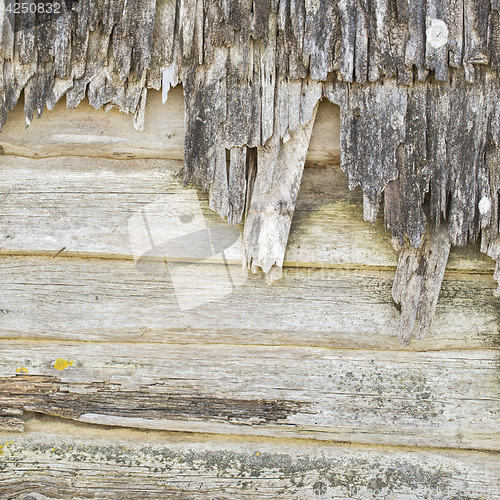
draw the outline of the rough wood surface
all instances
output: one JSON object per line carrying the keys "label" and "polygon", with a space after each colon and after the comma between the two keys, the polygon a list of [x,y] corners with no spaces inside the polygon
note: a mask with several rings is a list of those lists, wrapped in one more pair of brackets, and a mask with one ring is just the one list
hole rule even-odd
{"label": "rough wood surface", "polygon": [[[185,98],[184,182],[193,181],[210,190],[211,206],[221,217],[237,223],[243,218],[243,206],[249,207],[245,164],[247,148],[260,148],[255,167],[257,173],[272,172],[282,144],[290,145],[301,134],[294,134],[308,122],[319,99],[324,96],[342,107],[342,165],[352,188],[360,184],[366,197],[366,214],[371,220],[387,186],[386,222],[401,246],[406,238],[417,248],[428,224],[438,226],[442,217],[447,220],[451,243],[464,246],[496,231],[487,231],[495,222],[491,207],[499,189],[490,183],[497,166],[485,161],[491,151],[498,151],[500,130],[498,62],[499,17],[497,2],[416,2],[410,6],[402,2],[367,3],[340,0],[333,2],[266,2],[257,6],[247,1],[217,2],[212,0],[185,2],[147,0],[136,5],[118,0],[109,0],[104,9],[102,1],[65,5],[59,19],[29,13],[16,19],[3,12],[0,61],[1,74],[0,127],[24,90],[24,112],[27,124],[66,94],[68,107],[76,107],[86,95],[93,107],[117,108],[133,115],[136,129],[144,128],[147,87],[159,88],[161,75],[165,99],[171,87],[181,81]],[[250,260],[263,265],[270,281],[279,277],[284,256],[286,227],[267,239],[253,226],[247,229],[244,242]],[[269,206],[279,207],[286,198],[287,212],[292,212],[297,185],[284,185],[268,192]],[[431,324],[433,307],[421,309],[422,323]],[[426,192],[430,200],[429,221],[423,212]],[[427,292],[414,287],[413,303]],[[230,150],[229,169],[225,157]],[[482,246],[492,246],[494,238]],[[261,154],[265,147],[271,154]]]}
{"label": "rough wood surface", "polygon": [[397,270],[392,291],[392,295],[396,303],[401,305],[402,317],[399,338],[403,345],[407,345],[410,341],[417,322],[418,324],[418,333],[417,338],[423,339],[430,329],[430,324],[434,314],[451,246],[446,225],[437,229],[431,228],[424,237],[420,247],[416,248],[411,247],[410,243],[406,242],[400,253]]}
{"label": "rough wood surface", "polygon": [[[160,163],[129,167],[74,162],[67,176],[52,163],[9,168],[7,159],[0,207],[4,245],[1,259],[0,334],[7,341],[1,355],[3,397],[0,424],[9,434],[25,426],[31,433],[38,413],[95,424],[367,442],[498,450],[498,304],[491,295],[492,281],[483,275],[453,274],[446,277],[430,338],[403,353],[393,342],[400,318],[391,301],[391,272],[373,267],[376,248],[365,235],[379,234],[370,228],[356,236],[364,241],[355,254],[349,228],[322,244],[338,227],[347,228],[362,205],[360,191],[327,204],[315,201],[312,191],[297,218],[296,241],[290,248],[284,282],[269,290],[259,277],[248,277],[229,265],[239,232],[225,233],[224,245],[213,244],[219,229],[199,224],[207,198],[193,210],[196,195],[179,196],[171,211],[179,216],[175,242],[166,242],[147,223],[136,247],[129,249],[131,215],[161,217],[164,212],[142,208],[162,201],[161,181],[178,194],[178,183]],[[45,126],[43,117],[34,141],[15,129],[0,152],[34,156],[70,154],[131,158],[181,158],[182,116],[170,87],[181,80],[186,98],[185,176],[210,189],[211,207],[234,223],[240,220],[247,196],[245,155],[268,144],[293,146],[294,133],[307,122],[317,101],[323,96],[342,107],[343,165],[351,186],[362,185],[366,218],[374,221],[384,188],[386,221],[395,237],[419,245],[426,226],[447,219],[451,243],[463,245],[483,234],[482,249],[497,258],[499,109],[498,51],[499,1],[463,2],[291,2],[82,0],[56,20],[27,14],[16,21],[0,10],[0,125],[24,91],[24,113],[27,124],[66,94],[67,106],[74,107],[87,95],[91,106],[120,109],[133,115],[135,128],[151,127],[143,138],[123,123],[110,133],[118,117],[85,111],[71,124]],[[131,494],[144,499],[143,481],[154,481],[173,498],[219,495],[222,464],[241,474],[254,454],[226,458],[230,439],[214,454],[184,457],[186,440],[174,452],[143,458],[149,452],[110,449],[118,434],[106,444],[82,449],[81,440],[66,440],[63,447],[32,434],[12,449],[7,437],[0,449],[11,458],[0,486],[9,496],[50,495],[96,496],[96,486],[84,476],[74,480],[76,460],[92,472],[97,466],[109,474],[97,484],[122,496],[132,477],[142,482]],[[469,498],[497,497],[498,455],[448,452],[364,448],[365,455],[320,464],[326,483],[307,470],[266,464],[258,469],[266,484],[239,482],[227,495],[240,495],[243,485],[258,488],[259,497],[305,493],[303,497],[346,496],[346,485],[397,485],[400,498],[441,496]],[[192,223],[207,244],[203,252],[185,253],[191,240],[178,229]],[[426,295],[428,282],[441,277],[444,266],[431,266],[406,303]],[[146,107],[147,87],[159,88],[162,78],[168,107]],[[181,466],[193,474],[203,468],[205,481],[177,484]],[[423,323],[429,325],[439,287],[434,287]],[[272,169],[272,162],[257,153],[257,173]],[[375,264],[393,266],[394,253],[386,251]],[[54,464],[60,472],[43,477],[40,468]],[[411,266],[409,282],[421,276],[421,266]],[[414,488],[422,480],[434,488],[422,493]],[[319,161],[332,161],[330,145]],[[164,468],[174,472],[166,487]],[[157,461],[157,472],[141,464]],[[334,350],[330,347],[369,349],[356,351]],[[332,268],[305,268],[320,263]],[[91,431],[86,423],[78,432]]]}
{"label": "rough wood surface", "polygon": [[285,144],[279,144],[271,139],[265,147],[257,152],[256,169],[249,191],[243,237],[246,263],[248,268],[255,272],[259,267],[266,275],[268,285],[280,278],[289,234],[305,163],[306,154],[308,149],[317,110],[317,104],[309,121],[298,129]]}
{"label": "rough wood surface", "polygon": [[[85,156],[121,159],[150,158],[183,159],[183,150],[185,130],[184,123],[184,100],[181,86],[171,89],[167,101],[162,105],[160,91],[149,90],[147,96],[144,127],[143,132],[136,132],[128,116],[113,108],[106,113],[102,110],[96,110],[85,100],[75,109],[67,109],[63,101],[58,102],[52,110],[45,112],[41,118],[35,120],[26,129],[23,118],[23,106],[19,104],[10,112],[9,117],[0,134],[0,153],[37,158],[56,156]],[[324,98],[320,103],[306,160],[307,165],[338,165],[340,161],[340,109]]]}
{"label": "rough wood surface", "polygon": [[500,402],[497,367],[499,358],[497,351],[455,351],[427,353],[393,352],[389,358],[385,352],[350,352],[319,348],[212,345],[142,345],[140,350],[129,344],[77,343],[36,343],[13,341],[3,347],[0,357],[0,405],[4,416],[18,416],[20,410],[96,424],[168,430],[280,437],[294,437],[376,444],[500,450],[500,442],[498,410]]}
{"label": "rough wood surface", "polygon": [[0,475],[0,495],[17,500],[29,496],[38,500],[58,500],[69,497],[76,500],[91,498],[141,500],[146,497],[154,499],[198,499],[216,498],[221,500],[254,498],[311,500],[316,498],[341,499],[349,498],[378,499],[384,497],[399,500],[414,498],[450,498],[495,500],[500,493],[497,479],[500,472],[497,454],[472,451],[357,446],[295,440],[267,440],[255,438],[236,438],[177,433],[141,432],[112,429],[84,428],[45,419],[29,422],[30,433],[25,435],[1,433]]}
{"label": "rough wood surface", "polygon": [[[147,87],[159,87],[159,73],[163,72],[167,96],[171,85],[182,81],[186,100],[185,177],[213,190],[215,200],[224,195],[224,182],[217,182],[215,159],[223,157],[227,148],[265,146],[271,140],[278,145],[309,120],[310,111],[323,95],[342,105],[343,166],[351,186],[360,185],[372,203],[377,203],[387,183],[400,179],[400,202],[413,215],[392,214],[391,229],[402,245],[405,234],[416,247],[425,229],[422,210],[423,194],[431,190],[433,224],[440,222],[436,214],[449,214],[450,237],[456,245],[476,240],[482,228],[491,225],[491,217],[477,217],[477,202],[485,198],[490,204],[495,195],[487,182],[489,167],[484,160],[488,149],[498,150],[498,81],[495,51],[498,37],[498,6],[486,0],[476,6],[451,1],[441,7],[432,2],[418,2],[413,6],[384,2],[380,5],[340,1],[334,2],[263,4],[256,10],[251,2],[218,3],[213,1],[181,3],[146,1],[136,9],[119,0],[108,1],[112,14],[102,18],[103,4],[90,3],[65,9],[56,25],[53,18],[29,14],[15,23],[5,12],[2,27],[2,80],[1,125],[25,88],[25,115],[29,124],[35,111],[40,115],[46,103],[50,106],[66,93],[69,107],[75,107],[87,95],[93,107],[116,107],[134,115],[137,128],[143,127]],[[222,217],[229,216],[225,202],[212,204]],[[441,126],[445,115],[454,121]],[[164,47],[164,55],[159,54],[156,43]],[[236,184],[244,184],[242,171]]]}
{"label": "rough wood surface", "polygon": [[[285,268],[283,280],[269,288],[261,276],[242,274],[241,267],[210,264],[183,264],[179,262],[156,262],[65,258],[59,257],[0,257],[0,273],[3,293],[0,299],[0,335],[7,339],[18,338],[48,340],[59,339],[130,342],[225,343],[338,347],[401,350],[397,340],[400,316],[390,297],[394,271],[299,268]],[[411,350],[498,347],[499,324],[497,299],[492,295],[496,284],[491,277],[478,275],[451,275],[444,278],[443,289],[429,338],[412,344]]]}
{"label": "rough wood surface", "polygon": [[[171,207],[187,212],[200,209],[207,227],[224,232],[233,233],[208,207],[207,196],[198,191],[194,197],[183,197],[180,205],[179,193],[186,192],[182,186],[180,162],[155,160],[142,161],[130,160],[125,162],[102,159],[62,157],[36,160],[7,156],[3,156],[0,174],[0,253],[41,254],[53,256],[64,247],[62,255],[131,258],[135,250],[131,248],[130,219],[144,208],[153,218],[159,238],[167,239],[168,226],[165,217],[172,215]],[[362,195],[360,189],[349,191],[345,174],[337,167],[318,167],[305,169],[293,219],[285,257],[285,266],[373,266],[396,267],[397,255],[390,243],[390,237],[380,218],[375,225],[363,222]],[[471,246],[452,250],[447,268],[470,272],[491,272],[494,267],[493,261],[479,253],[478,249]],[[233,264],[242,260],[242,242],[237,241],[226,256]],[[149,252],[148,258],[167,256],[161,246],[156,254]]]}

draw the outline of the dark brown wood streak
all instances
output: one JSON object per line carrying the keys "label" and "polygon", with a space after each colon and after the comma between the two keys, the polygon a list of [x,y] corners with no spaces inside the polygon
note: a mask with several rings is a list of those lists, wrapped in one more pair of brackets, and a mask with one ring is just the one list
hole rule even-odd
{"label": "dark brown wood streak", "polygon": [[[76,107],[86,95],[92,107],[108,109],[115,107],[133,116],[135,128],[143,129],[147,89],[163,86],[166,99],[170,87],[182,82],[185,98],[184,180],[210,191],[210,207],[234,225],[246,218],[245,249],[249,268],[261,267],[270,283],[279,277],[308,141],[307,135],[317,102],[324,97],[342,106],[341,165],[352,189],[360,184],[365,196],[365,217],[373,222],[383,198],[386,224],[403,250],[400,265],[414,251],[424,256],[434,236],[446,226],[449,243],[462,246],[480,239],[483,251],[497,260],[500,255],[498,239],[498,181],[500,133],[499,77],[500,57],[500,3],[496,0],[406,0],[369,2],[365,0],[223,0],[81,0],[58,16],[25,13],[17,20],[0,1],[0,128],[24,90],[26,124],[66,95],[67,107]],[[417,317],[427,326],[432,318],[446,254],[441,246],[443,262],[407,289],[409,303],[418,304],[427,293],[426,282],[436,287],[426,307],[419,306]],[[400,289],[423,269],[405,265],[405,272],[399,267],[394,290]],[[263,214],[272,214],[273,223],[264,224]],[[249,164],[254,164],[253,180],[248,179]],[[401,339],[407,343],[410,320]],[[294,160],[289,162],[290,150],[295,152]],[[425,241],[426,228],[433,229]]]}

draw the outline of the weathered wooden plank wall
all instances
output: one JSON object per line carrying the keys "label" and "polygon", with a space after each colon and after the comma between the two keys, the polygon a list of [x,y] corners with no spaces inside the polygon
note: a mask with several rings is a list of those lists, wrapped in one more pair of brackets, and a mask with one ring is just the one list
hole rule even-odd
{"label": "weathered wooden plank wall", "polygon": [[[374,225],[363,221],[363,197],[360,190],[348,191],[346,178],[338,166],[339,140],[316,125],[311,142],[318,153],[309,153],[287,249],[283,280],[269,288],[262,276],[242,274],[236,264],[241,257],[240,225],[231,229],[209,210],[209,195],[182,187],[180,148],[175,143],[182,117],[180,100],[167,102],[173,121],[158,120],[159,95],[150,95],[144,134],[135,132],[121,115],[96,111],[84,106],[73,111],[69,124],[62,109],[46,114],[28,130],[19,130],[13,113],[0,136],[4,154],[0,159],[0,379],[0,494],[8,498],[117,498],[143,498],[146,489],[151,498],[353,498],[392,494],[394,498],[497,498],[499,470],[498,301],[493,295],[492,262],[472,247],[452,251],[430,336],[403,349],[397,341],[399,314],[390,297],[397,257],[380,217]],[[192,255],[188,246],[168,247],[168,219],[182,205],[185,215],[200,213],[208,230],[216,237],[221,228],[229,231],[229,245],[224,254]],[[151,222],[151,241],[134,242],[138,213]],[[330,105],[317,111],[323,123],[338,123],[338,109]],[[172,136],[160,153],[162,137]],[[228,275],[234,287],[228,294]]]}
{"label": "weathered wooden plank wall", "polygon": [[[24,112],[27,124],[65,96],[68,107],[74,108],[86,97],[94,108],[116,108],[133,115],[134,127],[143,128],[148,88],[162,89],[164,97],[181,81],[185,98],[184,180],[193,180],[210,191],[210,207],[232,223],[246,219],[243,241],[248,268],[265,272],[269,282],[279,279],[309,135],[306,130],[322,97],[342,106],[341,163],[351,187],[362,186],[366,219],[375,218],[383,197],[385,222],[403,249],[392,297],[402,310],[400,341],[408,344],[417,319],[420,337],[425,335],[432,320],[450,245],[481,241],[481,251],[495,259],[500,257],[498,230],[498,153],[500,122],[498,99],[499,6],[497,0],[432,2],[382,1],[378,3],[335,1],[214,1],[147,0],[133,5],[122,0],[87,1],[63,4],[59,14],[26,12],[16,16],[2,5],[0,12],[0,128],[24,91]],[[252,166],[248,180],[244,166],[247,160]],[[442,258],[432,259],[429,249],[436,255],[438,247]],[[500,260],[494,275],[500,277]],[[427,228],[443,226],[438,232]]]}

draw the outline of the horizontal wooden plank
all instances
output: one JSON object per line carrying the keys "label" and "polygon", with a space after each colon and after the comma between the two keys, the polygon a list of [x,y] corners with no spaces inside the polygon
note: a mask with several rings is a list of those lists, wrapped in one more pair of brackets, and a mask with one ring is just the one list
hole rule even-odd
{"label": "horizontal wooden plank", "polygon": [[[299,268],[285,268],[284,278],[270,288],[262,276],[243,273],[240,266],[185,263],[139,262],[116,260],[2,256],[0,260],[0,278],[2,285],[0,300],[0,336],[6,338],[193,343],[220,343],[318,346],[377,349],[401,349],[397,340],[400,316],[391,299],[391,289],[394,276],[392,271]],[[422,342],[412,341],[411,350],[464,349],[498,347],[499,331],[499,300],[494,297],[495,283],[492,277],[479,275],[450,275],[445,277],[430,335]]]}
{"label": "horizontal wooden plank", "polygon": [[499,351],[459,351],[429,353],[353,351],[311,348],[248,346],[143,344],[140,349],[132,344],[13,342],[3,345],[0,355],[0,406],[4,415],[33,412],[95,424],[167,430],[328,440],[387,445],[430,446],[492,450],[500,450],[500,389],[498,385]]}
{"label": "horizontal wooden plank", "polygon": [[287,499],[310,500],[320,498],[331,500],[350,498],[407,500],[458,498],[494,500],[500,495],[498,454],[475,451],[374,447],[309,442],[305,440],[276,440],[193,435],[91,428],[42,420],[31,423],[32,432],[24,435],[0,433],[0,465],[1,469],[0,494],[3,498],[31,498],[53,500],[63,498],[78,500],[92,498],[110,500],[116,499],[141,500],[145,498],[177,499]]}
{"label": "horizontal wooden plank", "polygon": [[[115,109],[109,111],[97,110],[90,106],[86,99],[75,109],[66,109],[64,102],[60,100],[51,111],[45,110],[41,118],[34,120],[26,129],[23,106],[21,102],[10,112],[9,117],[0,135],[0,152],[6,155],[16,155],[37,158],[71,155],[127,159],[134,158],[156,158],[183,159],[184,131],[184,100],[181,86],[170,90],[166,103],[162,104],[160,91],[148,90],[144,130],[140,133],[134,129],[131,118]],[[308,164],[340,164],[340,109],[325,99],[320,105],[307,158]]]}
{"label": "horizontal wooden plank", "polygon": [[[66,157],[39,160],[4,156],[0,173],[0,253],[37,254],[54,255],[64,247],[64,255],[128,258],[138,254],[163,260],[166,256],[164,243],[172,238],[172,225],[179,226],[179,213],[198,222],[195,230],[208,226],[214,237],[234,239],[224,257],[232,263],[241,262],[242,248],[238,230],[229,227],[209,209],[207,196],[201,192],[183,188],[181,178],[181,162],[165,160],[132,160],[125,162],[106,159]],[[345,176],[339,167],[319,167],[305,171],[291,230],[286,256],[286,265],[327,266],[395,266],[397,255],[391,245],[389,232],[384,230],[381,217],[374,226],[362,220],[362,191],[348,189]],[[480,253],[475,246],[453,251],[447,269],[493,271],[493,261]],[[194,244],[190,239],[188,247],[178,247],[175,257],[187,257]],[[152,251],[149,234],[153,234],[156,250]],[[194,232],[186,222],[185,230]]]}

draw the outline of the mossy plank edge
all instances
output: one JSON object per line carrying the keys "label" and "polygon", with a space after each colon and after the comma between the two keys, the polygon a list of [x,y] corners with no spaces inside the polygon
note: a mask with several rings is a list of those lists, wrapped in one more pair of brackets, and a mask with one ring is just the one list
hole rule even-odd
{"label": "mossy plank edge", "polygon": [[384,496],[391,499],[460,498],[464,500],[495,499],[500,495],[498,454],[473,451],[377,447],[233,437],[228,436],[214,437],[194,434],[127,431],[47,422],[25,435],[0,433],[0,496],[15,500],[31,497],[40,500],[84,499],[91,498],[111,500],[125,497],[131,500],[147,498],[205,500],[212,497],[221,500],[252,498],[304,500],[354,498],[375,499]]}

